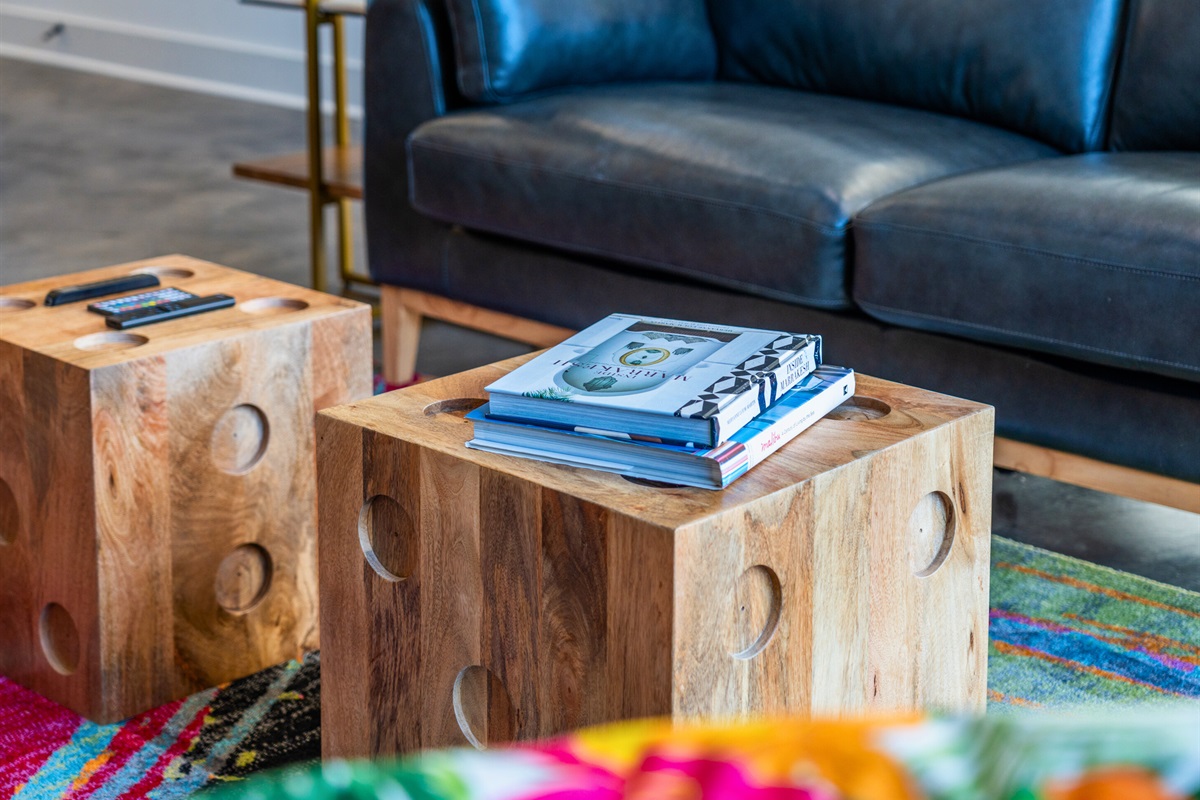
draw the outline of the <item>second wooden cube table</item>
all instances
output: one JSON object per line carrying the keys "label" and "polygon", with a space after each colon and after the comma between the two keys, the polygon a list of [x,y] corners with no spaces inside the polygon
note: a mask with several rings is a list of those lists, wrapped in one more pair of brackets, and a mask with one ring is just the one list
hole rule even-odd
{"label": "second wooden cube table", "polygon": [[[172,256],[0,288],[0,673],[98,722],[112,722],[193,692],[261,670],[317,646],[316,503],[313,418],[317,409],[371,394],[371,314],[369,306],[186,257]],[[238,306],[123,331],[113,331],[83,303],[43,306],[48,290],[142,273],[156,274],[164,285],[201,295],[228,293]]]}
{"label": "second wooden cube table", "polygon": [[485,386],[523,361],[523,357],[326,411],[318,416],[322,669],[322,739],[324,756],[373,756],[430,747],[542,737],[598,722],[653,715],[702,718],[771,714],[845,714],[873,710],[923,709],[982,710],[985,704],[993,412],[986,406],[859,375],[857,396],[724,491],[646,486],[609,474],[468,450],[471,426],[461,415],[483,399]]}

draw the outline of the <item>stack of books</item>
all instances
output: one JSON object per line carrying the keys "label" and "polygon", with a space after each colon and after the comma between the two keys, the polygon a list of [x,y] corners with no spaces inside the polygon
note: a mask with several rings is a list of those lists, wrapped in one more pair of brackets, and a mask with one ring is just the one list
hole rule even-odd
{"label": "stack of books", "polygon": [[614,314],[572,336],[487,387],[489,402],[466,415],[475,427],[468,448],[612,472],[635,478],[712,489],[726,487],[854,394],[853,370],[821,364],[821,337],[815,335]]}

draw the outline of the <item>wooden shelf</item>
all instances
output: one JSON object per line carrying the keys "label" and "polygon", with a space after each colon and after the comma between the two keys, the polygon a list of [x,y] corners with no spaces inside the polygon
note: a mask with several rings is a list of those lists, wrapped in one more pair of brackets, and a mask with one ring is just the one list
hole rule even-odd
{"label": "wooden shelf", "polygon": [[[306,190],[309,188],[308,155],[306,150],[254,161],[234,163],[233,174],[239,177]],[[360,145],[345,148],[325,147],[323,165],[324,179],[329,195],[335,198],[362,199],[362,151]]]}
{"label": "wooden shelf", "polygon": [[[374,284],[371,279],[353,270],[352,217],[348,201],[363,199],[362,147],[351,146],[346,106],[346,73],[344,16],[365,16],[368,0],[240,0],[246,4],[303,11],[305,24],[305,70],[307,81],[307,147],[304,151],[233,164],[233,176],[309,192],[310,254],[313,288],[322,289],[327,281],[324,211],[329,202],[338,203],[337,226],[339,270],[345,287],[355,283]],[[321,106],[321,28],[331,26],[330,36],[334,105],[334,146],[325,147]],[[309,163],[319,155],[322,160],[320,180],[314,182]]]}

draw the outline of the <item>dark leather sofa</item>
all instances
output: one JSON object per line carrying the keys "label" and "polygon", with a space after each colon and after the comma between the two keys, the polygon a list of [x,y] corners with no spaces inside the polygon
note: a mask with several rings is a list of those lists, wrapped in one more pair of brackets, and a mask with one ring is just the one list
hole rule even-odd
{"label": "dark leather sofa", "polygon": [[999,436],[1191,483],[1200,482],[1200,6],[1192,0],[517,0],[372,0],[366,28],[365,206],[370,271],[381,282],[568,328],[579,328],[614,310],[822,333],[830,363],[993,404]]}

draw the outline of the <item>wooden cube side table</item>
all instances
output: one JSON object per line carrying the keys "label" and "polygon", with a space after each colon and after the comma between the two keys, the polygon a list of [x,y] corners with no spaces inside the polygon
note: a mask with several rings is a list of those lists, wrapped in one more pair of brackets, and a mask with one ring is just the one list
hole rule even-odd
{"label": "wooden cube side table", "polygon": [[[315,411],[367,396],[371,390],[371,314],[368,306],[179,255],[0,288],[0,665],[0,673],[94,720],[107,723],[266,667],[317,646]],[[46,308],[42,299],[51,288],[117,277],[132,272],[156,272],[162,284],[204,295],[220,292],[236,297],[235,307],[124,331],[112,331],[83,302]]]}
{"label": "wooden cube side table", "polygon": [[325,756],[376,756],[426,747],[543,737],[592,723],[651,715],[703,718],[772,714],[849,714],[870,710],[943,709],[977,711],[985,706],[993,415],[992,408],[860,375],[856,397],[724,491],[649,487],[614,475],[467,450],[472,427],[461,415],[485,396],[483,387],[523,360],[512,360],[318,414],[322,660],[322,741]]}

